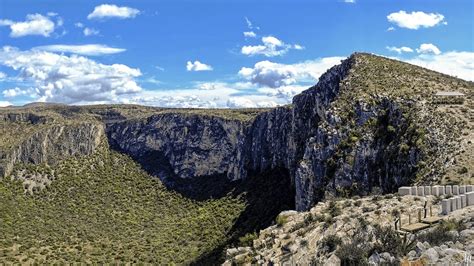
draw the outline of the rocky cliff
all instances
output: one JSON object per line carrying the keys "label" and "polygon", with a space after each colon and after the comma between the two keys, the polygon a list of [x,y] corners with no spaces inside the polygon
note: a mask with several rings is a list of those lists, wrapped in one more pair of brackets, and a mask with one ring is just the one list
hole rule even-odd
{"label": "rocky cliff", "polygon": [[74,122],[56,121],[53,117],[47,116],[43,116],[28,112],[22,112],[18,113],[13,112],[0,115],[2,131],[7,131],[12,138],[8,138],[5,133],[2,139],[2,143],[0,153],[0,176],[5,176],[10,174],[15,164],[20,163],[26,163],[41,164],[39,163],[53,164],[69,156],[84,155],[92,154],[102,141],[105,135],[104,126],[96,122]]}
{"label": "rocky cliff", "polygon": [[[12,109],[3,111],[2,120],[15,124],[28,119],[30,126],[43,125],[44,129],[35,131],[2,153],[4,172],[8,173],[15,162],[50,162],[59,157],[93,152],[105,130],[111,146],[130,155],[164,180],[181,179],[198,179],[202,177],[217,176],[231,181],[244,179],[251,173],[259,173],[278,168],[286,169],[295,189],[297,210],[306,210],[326,196],[364,194],[374,190],[389,192],[402,185],[414,182],[439,182],[439,178],[453,153],[461,149],[457,144],[463,124],[448,114],[442,112],[430,102],[433,93],[443,89],[448,84],[461,92],[470,93],[474,87],[472,82],[467,82],[411,65],[373,55],[356,53],[322,75],[315,86],[294,97],[292,105],[268,110],[251,111],[162,109],[135,106],[45,107],[41,110],[49,110],[49,122],[31,112],[27,118],[18,117]],[[89,122],[72,123],[85,116]]]}

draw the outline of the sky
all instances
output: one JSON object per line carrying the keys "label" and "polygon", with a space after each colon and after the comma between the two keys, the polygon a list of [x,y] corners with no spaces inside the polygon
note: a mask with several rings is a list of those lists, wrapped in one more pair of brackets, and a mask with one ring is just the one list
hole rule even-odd
{"label": "sky", "polygon": [[280,0],[178,1],[153,1],[149,0],[121,1],[0,0],[0,106],[21,105],[33,102],[59,102],[73,105],[119,103],[172,107],[220,108],[271,107],[290,103],[293,96],[315,84],[321,74],[354,52],[367,52],[401,60],[465,79],[474,81],[474,0]]}

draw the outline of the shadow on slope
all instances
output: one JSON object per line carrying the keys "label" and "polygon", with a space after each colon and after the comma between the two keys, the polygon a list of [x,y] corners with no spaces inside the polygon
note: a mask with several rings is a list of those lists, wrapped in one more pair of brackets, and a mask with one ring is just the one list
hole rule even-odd
{"label": "shadow on slope", "polygon": [[185,179],[177,177],[168,177],[173,175],[173,171],[166,157],[161,153],[157,151],[148,151],[138,158],[133,158],[139,163],[143,169],[151,175],[159,177],[167,188],[177,192],[185,197],[200,201],[204,201],[226,197],[239,198],[245,202],[246,206],[234,223],[228,234],[227,240],[222,244],[214,248],[213,250],[202,255],[192,263],[195,265],[216,265],[222,263],[225,257],[225,249],[239,243],[239,238],[249,233],[257,232],[262,229],[267,227],[274,223],[276,216],[282,211],[295,209],[295,191],[290,178],[288,170],[283,168],[273,169],[258,173],[250,173],[245,180],[229,181],[225,175],[216,175]]}
{"label": "shadow on slope", "polygon": [[295,208],[295,196],[288,171],[285,169],[275,169],[263,172],[251,174],[246,180],[236,181],[232,182],[233,188],[231,192],[233,196],[243,198],[247,205],[245,209],[241,214],[230,231],[228,240],[223,244],[217,247],[212,251],[202,255],[192,264],[194,265],[215,265],[220,264],[224,261],[225,255],[225,249],[230,247],[238,243],[239,238],[248,233],[256,232],[271,225],[275,220],[276,216],[282,211],[287,210],[291,210]]}

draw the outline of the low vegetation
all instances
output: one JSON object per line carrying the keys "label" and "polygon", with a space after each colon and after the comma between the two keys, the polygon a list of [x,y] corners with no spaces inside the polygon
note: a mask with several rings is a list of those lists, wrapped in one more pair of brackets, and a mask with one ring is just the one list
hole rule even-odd
{"label": "low vegetation", "polygon": [[[200,201],[192,200],[165,188],[159,180],[150,176],[128,157],[103,148],[94,155],[85,157],[68,159],[51,168],[39,165],[25,165],[17,167],[33,173],[54,173],[55,179],[49,186],[35,192],[32,196],[24,192],[24,187],[20,180],[11,180],[5,177],[0,183],[0,244],[0,261],[15,263],[66,263],[110,263],[141,262],[159,264],[177,263],[184,264],[205,259],[208,254],[217,253],[218,258],[223,247],[231,243],[246,232],[257,230],[271,222],[280,209],[270,208],[267,213],[255,204],[255,199],[250,198],[251,192],[238,191],[219,198]],[[254,235],[250,234],[241,238],[241,242],[250,242]],[[246,219],[249,214],[264,221],[253,219]],[[262,215],[254,215],[259,211]],[[262,204],[269,204],[263,200]]]}

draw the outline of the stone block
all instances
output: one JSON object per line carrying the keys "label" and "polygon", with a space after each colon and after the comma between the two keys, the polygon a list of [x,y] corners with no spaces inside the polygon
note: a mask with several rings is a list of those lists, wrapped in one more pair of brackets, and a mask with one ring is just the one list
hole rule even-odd
{"label": "stone block", "polygon": [[470,192],[474,191],[474,185],[466,185],[466,193],[469,192]]}
{"label": "stone block", "polygon": [[411,195],[411,187],[409,187],[403,186],[405,187],[400,187],[398,190],[398,194],[401,196]]}
{"label": "stone block", "polygon": [[449,199],[443,199],[441,203],[441,208],[443,216],[444,215],[448,215],[450,213],[451,209],[451,203]]}
{"label": "stone block", "polygon": [[445,193],[443,193],[449,196],[453,195],[452,190],[452,186],[445,186]]}
{"label": "stone block", "polygon": [[466,200],[467,206],[473,206],[474,204],[474,191],[466,193]]}
{"label": "stone block", "polygon": [[417,186],[417,196],[425,196],[424,193],[424,188],[423,186],[419,186],[418,188]]}
{"label": "stone block", "polygon": [[424,188],[424,192],[425,196],[433,195],[430,193],[432,193],[431,190],[432,192],[431,186],[425,186]]}
{"label": "stone block", "polygon": [[440,196],[440,186],[433,186],[432,189],[432,195],[436,196]]}
{"label": "stone block", "polygon": [[462,209],[462,201],[460,196],[456,196],[455,199],[456,199],[457,209]]}
{"label": "stone block", "polygon": [[450,197],[452,198],[449,198],[451,211],[455,211],[457,208],[457,201],[454,197]]}
{"label": "stone block", "polygon": [[416,196],[417,194],[417,187],[416,186],[412,186],[411,189],[411,195]]}
{"label": "stone block", "polygon": [[467,206],[466,203],[466,195],[464,194],[459,196],[461,199],[461,208],[463,208]]}
{"label": "stone block", "polygon": [[452,187],[452,191],[453,195],[459,195],[459,186],[457,185],[453,185]]}
{"label": "stone block", "polygon": [[459,194],[461,195],[466,193],[466,186],[465,185],[461,185],[460,187],[459,185]]}

